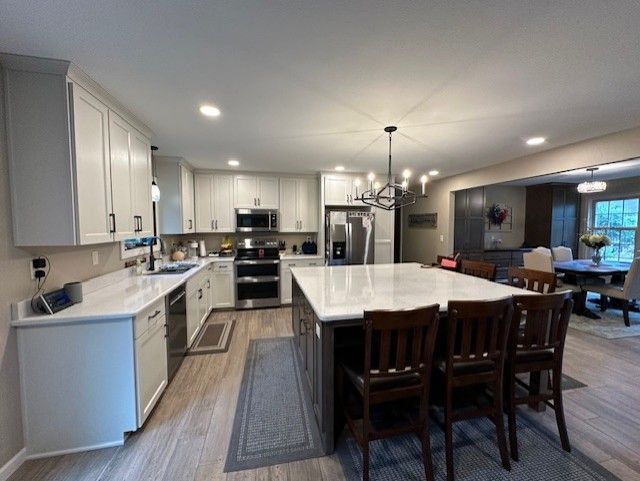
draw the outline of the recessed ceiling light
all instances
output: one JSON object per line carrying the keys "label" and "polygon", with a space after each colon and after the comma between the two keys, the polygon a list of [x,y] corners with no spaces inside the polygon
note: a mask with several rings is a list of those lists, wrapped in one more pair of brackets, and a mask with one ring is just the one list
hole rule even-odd
{"label": "recessed ceiling light", "polygon": [[431,176],[435,176],[439,175],[439,171],[437,170],[432,170],[428,172],[428,175]]}
{"label": "recessed ceiling light", "polygon": [[206,116],[211,117],[216,117],[220,116],[221,112],[220,111],[217,107],[210,105],[201,105],[199,109],[200,113]]}
{"label": "recessed ceiling light", "polygon": [[546,142],[546,138],[542,137],[531,137],[533,138],[529,138],[526,142],[527,145],[531,146],[535,146],[540,145]]}
{"label": "recessed ceiling light", "polygon": [[240,162],[239,161],[234,159],[230,159],[229,161],[228,159],[228,165],[231,166],[235,167],[239,166]]}
{"label": "recessed ceiling light", "polygon": [[339,165],[335,167],[336,172],[337,171],[341,171],[340,172],[345,170],[345,167],[341,165]]}

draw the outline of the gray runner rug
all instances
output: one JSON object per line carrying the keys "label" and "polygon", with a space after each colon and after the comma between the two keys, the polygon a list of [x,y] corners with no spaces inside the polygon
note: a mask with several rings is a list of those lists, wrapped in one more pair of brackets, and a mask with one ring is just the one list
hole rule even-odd
{"label": "gray runner rug", "polygon": [[[454,423],[454,468],[456,481],[621,481],[617,477],[592,460],[573,448],[571,454],[562,450],[557,433],[548,431],[535,416],[518,412],[518,434],[520,462],[511,461],[511,472],[502,468],[493,422],[486,418]],[[420,443],[415,434],[398,437],[375,441],[370,444],[370,479],[374,481],[425,480]],[[361,450],[346,428],[338,443],[336,450],[347,481],[362,480]],[[432,421],[430,427],[435,481],[447,481],[443,430]]]}
{"label": "gray runner rug", "polygon": [[242,379],[224,472],[256,468],[322,456],[321,444],[307,383],[299,369],[293,337],[258,339],[250,341]]}

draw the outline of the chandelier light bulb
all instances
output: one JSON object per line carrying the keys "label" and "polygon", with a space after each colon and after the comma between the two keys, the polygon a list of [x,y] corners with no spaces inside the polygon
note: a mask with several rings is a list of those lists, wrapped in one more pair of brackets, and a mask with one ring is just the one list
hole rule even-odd
{"label": "chandelier light bulb", "polygon": [[422,175],[420,178],[420,182],[423,184],[425,184],[428,180],[428,176],[426,175]]}
{"label": "chandelier light bulb", "polygon": [[402,173],[402,175],[404,179],[408,179],[411,175],[411,171],[407,169],[405,169]]}
{"label": "chandelier light bulb", "polygon": [[371,181],[375,180],[375,174],[372,172],[370,172],[367,177],[369,181]]}

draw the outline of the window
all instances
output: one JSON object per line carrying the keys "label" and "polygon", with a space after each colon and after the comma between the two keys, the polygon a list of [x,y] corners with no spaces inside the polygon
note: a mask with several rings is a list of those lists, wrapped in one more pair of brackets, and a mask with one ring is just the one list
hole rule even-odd
{"label": "window", "polygon": [[603,249],[603,256],[605,260],[629,262],[633,260],[636,250],[636,242],[639,214],[639,197],[619,199],[601,200],[593,202],[593,232],[599,234],[605,234],[610,237],[612,244]]}

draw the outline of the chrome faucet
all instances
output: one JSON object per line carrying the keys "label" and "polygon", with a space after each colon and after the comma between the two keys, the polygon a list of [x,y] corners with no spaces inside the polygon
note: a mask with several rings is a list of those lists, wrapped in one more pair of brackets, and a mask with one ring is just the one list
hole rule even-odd
{"label": "chrome faucet", "polygon": [[160,241],[160,249],[161,255],[164,255],[165,251],[164,243],[162,239],[158,236],[149,237],[150,241],[150,250],[149,267],[149,271],[155,271],[155,261],[156,261],[153,248],[156,243],[155,240]]}

